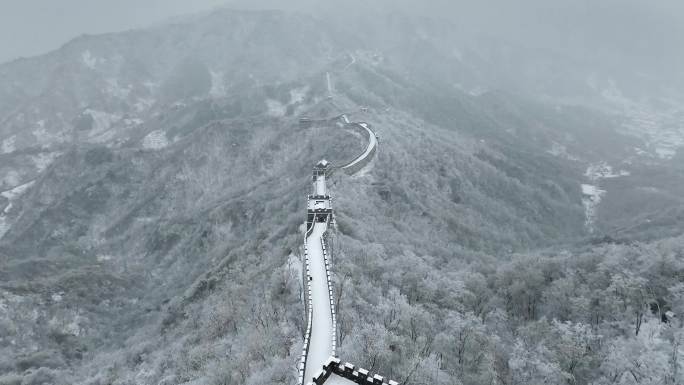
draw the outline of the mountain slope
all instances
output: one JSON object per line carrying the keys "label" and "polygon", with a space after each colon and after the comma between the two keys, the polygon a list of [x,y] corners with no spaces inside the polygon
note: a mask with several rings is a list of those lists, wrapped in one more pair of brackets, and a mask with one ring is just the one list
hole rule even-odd
{"label": "mountain slope", "polygon": [[[580,323],[596,314],[587,303],[609,295],[614,276],[593,271],[618,259],[631,260],[629,274],[648,272],[658,301],[676,308],[669,290],[682,270],[670,252],[681,240],[652,234],[645,245],[601,245],[585,250],[587,242],[607,229],[646,225],[618,215],[622,206],[598,205],[597,232],[590,234],[582,184],[593,183],[612,192],[611,182],[639,191],[632,179],[586,176],[588,167],[606,161],[616,168],[661,167],[670,160],[633,156],[640,139],[624,134],[617,115],[601,110],[535,97],[502,81],[480,61],[496,64],[472,48],[463,57],[449,45],[463,39],[449,23],[391,14],[373,24],[281,12],[220,11],[144,30],[80,38],[49,54],[0,66],[0,209],[0,374],[0,383],[115,384],[293,384],[305,326],[301,294],[301,230],[311,166],[323,157],[338,165],[363,151],[365,142],[337,126],[298,127],[298,117],[329,118],[342,112],[372,124],[382,137],[376,161],[357,177],[336,175],[332,182],[338,226],[334,241],[340,313],[340,347],[349,359],[408,383],[420,383],[417,372],[436,383],[490,383],[498,376],[524,382],[517,357],[534,354],[534,325],[545,328],[546,348],[562,328],[543,317]],[[596,327],[617,340],[616,324],[632,315],[614,299]],[[655,251],[673,273],[665,279],[633,256],[640,247]],[[666,214],[681,202],[674,198],[657,207],[669,235],[675,235],[683,220]],[[446,362],[459,342],[470,353],[480,343],[483,354]],[[551,366],[560,384],[568,375],[559,346]],[[609,370],[592,362],[580,377],[584,384]],[[681,170],[674,168],[647,183],[652,186],[681,176]],[[333,79],[333,101],[327,101],[327,72]],[[667,195],[676,196],[682,186],[666,184]],[[573,293],[570,284],[578,286],[576,301],[558,299]],[[567,308],[553,308],[556,302],[570,303]]]}

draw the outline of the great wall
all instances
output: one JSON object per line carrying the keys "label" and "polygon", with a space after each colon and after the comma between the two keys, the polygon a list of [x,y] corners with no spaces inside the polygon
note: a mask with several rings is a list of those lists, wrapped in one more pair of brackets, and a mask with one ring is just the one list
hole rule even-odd
{"label": "great wall", "polygon": [[336,314],[331,276],[332,272],[332,255],[326,241],[326,234],[335,227],[333,212],[332,199],[327,188],[326,178],[339,170],[349,175],[356,174],[370,163],[377,153],[378,139],[370,124],[362,122],[351,122],[344,114],[330,120],[317,120],[306,118],[300,119],[300,126],[305,129],[318,124],[332,124],[356,131],[368,138],[368,145],[364,151],[347,164],[336,167],[324,160],[320,161],[313,169],[312,192],[307,199],[307,219],[304,240],[303,280],[304,300],[307,324],[301,358],[298,368],[298,385],[308,385],[314,383],[318,385],[369,384],[379,385],[383,384],[398,385],[395,381],[385,379],[378,374],[372,374],[349,363],[342,363],[337,356],[337,339]]}

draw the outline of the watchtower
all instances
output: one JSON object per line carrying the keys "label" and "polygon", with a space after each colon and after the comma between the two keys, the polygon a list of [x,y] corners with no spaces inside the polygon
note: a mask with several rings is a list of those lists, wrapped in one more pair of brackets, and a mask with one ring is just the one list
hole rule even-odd
{"label": "watchtower", "polygon": [[311,228],[315,222],[327,222],[331,220],[333,215],[332,206],[332,200],[327,191],[326,180],[326,176],[330,168],[329,162],[325,160],[320,160],[313,169],[312,188],[312,193],[308,197],[307,230]]}

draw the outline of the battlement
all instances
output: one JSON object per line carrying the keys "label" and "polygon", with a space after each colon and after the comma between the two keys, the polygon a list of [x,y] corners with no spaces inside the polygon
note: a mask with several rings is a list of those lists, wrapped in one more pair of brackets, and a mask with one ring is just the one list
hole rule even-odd
{"label": "battlement", "polygon": [[[368,136],[369,143],[366,150],[349,163],[340,167],[333,167],[327,160],[322,160],[314,166],[312,174],[312,193],[307,196],[307,221],[304,246],[303,297],[307,321],[306,331],[304,335],[304,345],[298,369],[299,373],[298,385],[311,385],[311,379],[316,385],[331,384],[390,385],[400,385],[395,381],[389,380],[378,374],[371,374],[368,370],[356,367],[349,363],[342,364],[336,356],[337,346],[337,318],[332,279],[333,248],[329,238],[329,225],[334,225],[332,198],[327,189],[326,180],[336,170],[340,169],[349,174],[354,174],[367,165],[374,157],[377,150],[378,138],[368,123],[351,123],[344,114],[324,122],[333,123],[339,127],[348,127]],[[303,127],[309,127],[321,122],[308,118],[302,118],[299,123]],[[317,322],[313,321],[314,296],[319,318]],[[322,364],[322,369],[318,370],[322,362],[328,354],[332,355]],[[312,272],[317,276],[315,282]],[[331,313],[326,315],[321,310]],[[328,335],[326,341],[323,333]],[[320,239],[320,249],[317,243]]]}
{"label": "battlement", "polygon": [[299,127],[302,129],[307,129],[315,127],[328,126],[335,124],[336,118],[328,119],[316,119],[309,117],[301,117],[299,120]]}
{"label": "battlement", "polygon": [[326,181],[326,175],[329,171],[330,163],[325,160],[320,160],[313,169],[312,194],[308,195],[307,208],[307,229],[311,228],[315,222],[330,222],[333,216],[332,199],[327,190]]}
{"label": "battlement", "polygon": [[328,223],[332,221],[333,217],[332,198],[328,195],[324,196],[319,196],[309,195],[307,202],[307,230],[313,227],[313,224],[317,222],[322,223],[324,222]]}
{"label": "battlement", "polygon": [[395,381],[386,379],[382,376],[378,374],[371,374],[368,370],[361,368],[356,368],[353,364],[347,363],[342,364],[339,358],[334,357],[330,357],[324,365],[322,370],[314,377],[314,383],[317,385],[324,385],[332,375],[336,375],[346,379],[354,383],[362,385],[399,385],[399,383]]}

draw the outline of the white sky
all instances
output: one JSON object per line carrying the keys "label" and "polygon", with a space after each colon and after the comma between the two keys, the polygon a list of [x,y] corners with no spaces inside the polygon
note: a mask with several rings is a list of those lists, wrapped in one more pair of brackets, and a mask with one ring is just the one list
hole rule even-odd
{"label": "white sky", "polygon": [[175,16],[204,11],[230,3],[239,8],[313,9],[324,4],[349,17],[362,4],[371,4],[382,10],[400,6],[411,13],[426,13],[452,19],[457,24],[522,42],[527,45],[547,48],[566,47],[577,52],[576,57],[591,56],[597,52],[606,55],[619,53],[620,57],[635,61],[649,61],[651,65],[668,64],[670,68],[681,68],[684,62],[684,0],[0,0],[0,63],[22,56],[32,56],[56,49],[71,39],[83,33],[93,34],[145,27]]}

